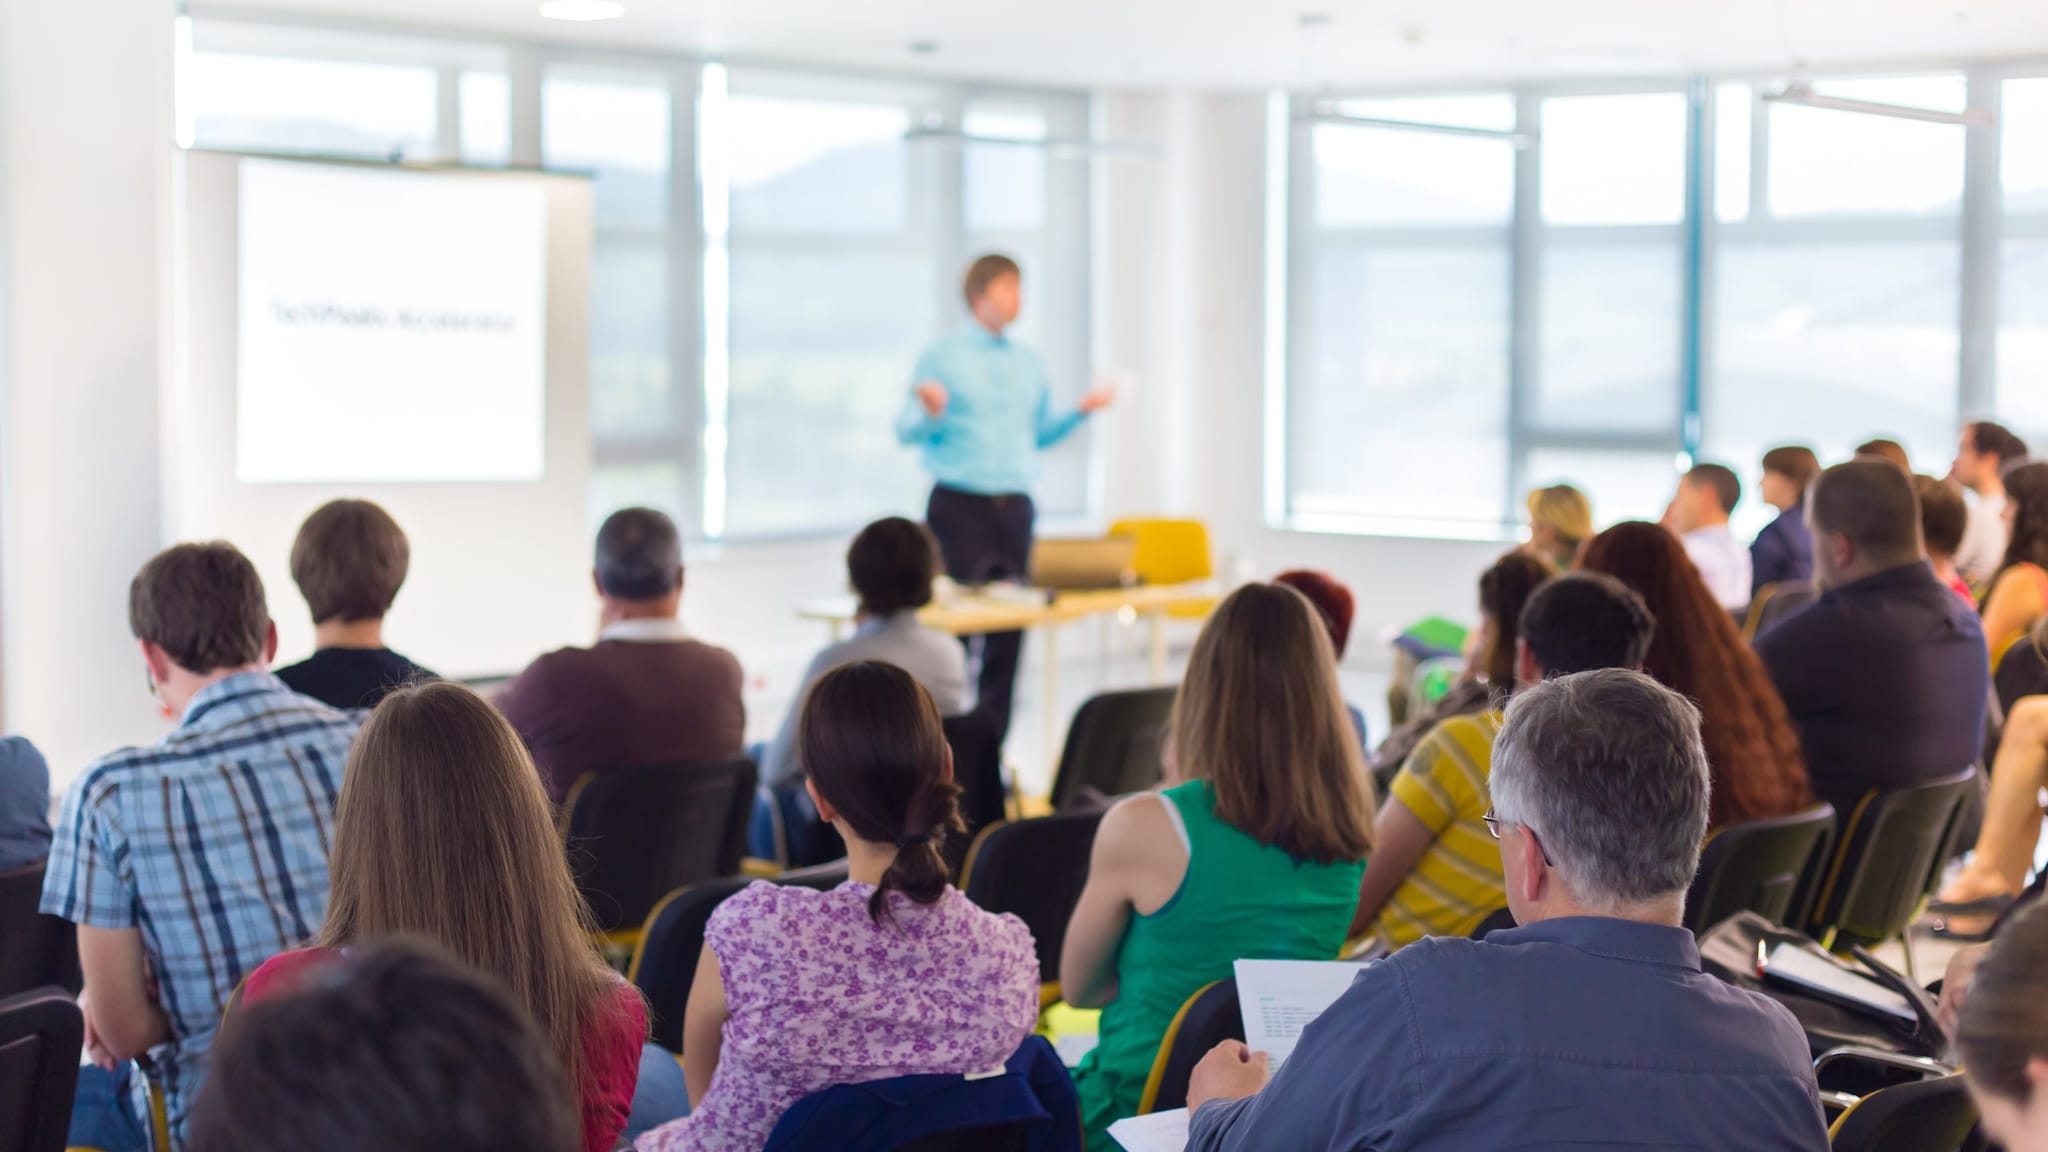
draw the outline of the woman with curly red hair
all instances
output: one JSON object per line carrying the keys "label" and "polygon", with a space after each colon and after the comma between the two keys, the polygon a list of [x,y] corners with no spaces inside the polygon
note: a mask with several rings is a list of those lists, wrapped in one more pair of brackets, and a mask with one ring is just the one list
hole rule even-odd
{"label": "woman with curly red hair", "polygon": [[1583,551],[1579,567],[1613,576],[1642,596],[1657,622],[1643,670],[1665,685],[1692,699],[1702,711],[1702,735],[1712,774],[1711,827],[1792,814],[1815,804],[1796,733],[1783,703],[1762,664],[1741,637],[1730,614],[1718,604],[1678,540],[1658,525],[1625,521],[1596,536]]}

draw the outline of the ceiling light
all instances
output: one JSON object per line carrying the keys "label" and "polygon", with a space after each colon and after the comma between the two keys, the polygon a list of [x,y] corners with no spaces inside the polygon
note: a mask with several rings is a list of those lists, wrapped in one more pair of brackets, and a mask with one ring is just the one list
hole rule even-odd
{"label": "ceiling light", "polygon": [[1503,141],[1518,149],[1531,148],[1536,143],[1535,135],[1508,129],[1495,129],[1352,114],[1342,110],[1341,106],[1331,101],[1319,101],[1312,111],[1294,117],[1296,123],[1363,127]]}
{"label": "ceiling light", "polygon": [[580,22],[600,21],[618,18],[624,14],[625,6],[618,0],[547,0],[539,6],[542,17],[560,20]]}
{"label": "ceiling light", "polygon": [[1816,92],[1810,83],[1796,81],[1786,84],[1780,91],[1763,93],[1762,99],[1769,102],[1941,124],[1991,126],[1996,119],[1986,111],[1953,112],[1935,109],[1832,96]]}

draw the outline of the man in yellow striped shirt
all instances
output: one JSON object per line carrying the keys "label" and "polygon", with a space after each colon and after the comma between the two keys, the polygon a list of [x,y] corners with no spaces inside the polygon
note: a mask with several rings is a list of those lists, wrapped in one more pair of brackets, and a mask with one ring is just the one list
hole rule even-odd
{"label": "man in yellow striped shirt", "polygon": [[[1448,718],[1426,735],[1400,769],[1377,820],[1375,847],[1363,879],[1352,935],[1371,932],[1393,950],[1428,935],[1468,935],[1491,913],[1506,906],[1498,846],[1483,824],[1491,805],[1489,782],[1493,746],[1504,716],[1500,711]],[[1609,576],[1577,572],[1550,581],[1533,593],[1522,614],[1516,664],[1518,679],[1525,685],[1555,676],[1606,668],[1640,669],[1650,641],[1655,621],[1639,596]]]}

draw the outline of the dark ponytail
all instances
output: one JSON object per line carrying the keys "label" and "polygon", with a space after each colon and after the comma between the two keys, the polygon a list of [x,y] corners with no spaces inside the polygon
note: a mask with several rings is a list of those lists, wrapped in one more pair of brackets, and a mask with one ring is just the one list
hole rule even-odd
{"label": "dark ponytail", "polygon": [[897,855],[869,901],[870,914],[877,923],[892,919],[887,895],[894,890],[923,905],[940,900],[951,877],[941,853],[947,836],[964,831],[943,728],[933,699],[906,671],[885,663],[859,662],[828,671],[809,691],[800,723],[800,758],[820,794],[862,840],[897,846]]}

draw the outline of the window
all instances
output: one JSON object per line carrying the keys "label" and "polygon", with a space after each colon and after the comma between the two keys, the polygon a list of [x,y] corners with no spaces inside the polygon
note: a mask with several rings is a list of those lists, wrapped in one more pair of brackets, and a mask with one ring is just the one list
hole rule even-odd
{"label": "window", "polygon": [[315,59],[201,50],[192,52],[180,80],[193,139],[198,147],[364,158],[425,158],[435,154],[438,107],[436,73],[432,67]]}
{"label": "window", "polygon": [[2005,232],[2000,257],[1997,374],[1993,412],[2031,442],[2048,442],[2048,334],[2048,78],[2027,78],[2005,81],[2001,100],[2001,176]]}
{"label": "window", "polygon": [[[1903,215],[1954,215],[1959,209],[1962,191],[1964,134],[1960,127],[1786,104],[1769,105],[1769,212],[1776,217]],[[1959,112],[1965,105],[1965,83],[1960,75],[1818,82],[1813,87],[1821,94],[1868,101]]]}
{"label": "window", "polygon": [[500,72],[463,72],[459,79],[461,157],[465,162],[481,165],[505,165],[511,156],[511,89],[509,77]]}

